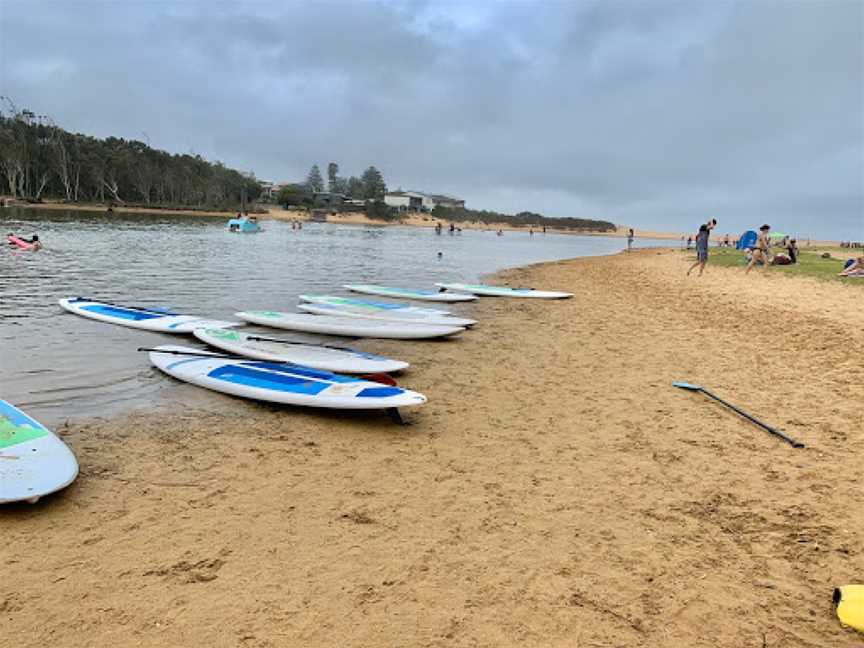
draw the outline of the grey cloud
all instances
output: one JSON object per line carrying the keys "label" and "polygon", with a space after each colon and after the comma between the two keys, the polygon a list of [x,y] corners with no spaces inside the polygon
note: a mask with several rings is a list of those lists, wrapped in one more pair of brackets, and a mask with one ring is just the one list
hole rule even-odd
{"label": "grey cloud", "polygon": [[301,179],[311,164],[337,160],[345,172],[356,173],[374,162],[392,185],[461,194],[472,206],[514,211],[529,209],[559,216],[595,216],[644,227],[691,228],[709,214],[734,232],[764,219],[802,235],[864,238],[864,8],[860,3],[685,3],[677,2],[515,3],[349,2],[265,3],[37,3],[0,0],[0,92],[76,131],[140,138],[145,131],[155,146],[177,151],[193,150],[269,179]]}

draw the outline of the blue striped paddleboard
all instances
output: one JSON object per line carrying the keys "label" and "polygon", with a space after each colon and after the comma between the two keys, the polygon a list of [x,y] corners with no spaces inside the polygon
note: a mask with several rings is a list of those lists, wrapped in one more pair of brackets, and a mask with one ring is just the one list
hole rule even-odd
{"label": "blue striped paddleboard", "polygon": [[41,497],[65,488],[75,479],[78,473],[78,463],[70,449],[56,436],[42,425],[11,404],[0,400],[0,503],[23,501],[34,503]]}
{"label": "blue striped paddleboard", "polygon": [[332,373],[292,364],[225,357],[195,348],[173,345],[161,345],[148,353],[152,364],[164,372],[180,380],[216,391],[249,399],[302,406],[339,409],[387,409],[425,404],[427,398],[416,392],[359,378]]}
{"label": "blue striped paddleboard", "polygon": [[208,319],[190,315],[184,315],[162,310],[133,306],[126,306],[80,297],[59,299],[58,304],[66,310],[82,317],[108,323],[156,332],[171,333],[191,333],[195,328],[236,327],[243,323]]}

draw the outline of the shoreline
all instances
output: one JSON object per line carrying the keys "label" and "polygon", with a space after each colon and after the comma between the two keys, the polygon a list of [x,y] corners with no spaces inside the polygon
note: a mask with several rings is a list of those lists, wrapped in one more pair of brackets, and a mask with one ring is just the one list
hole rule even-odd
{"label": "shoreline", "polygon": [[[404,219],[395,221],[381,221],[368,218],[363,212],[347,212],[328,216],[327,222],[335,224],[343,224],[373,226],[402,226],[433,228],[438,221],[449,224],[450,221],[435,218],[430,215],[413,214]],[[236,211],[161,209],[157,208],[113,206],[114,213],[127,213],[168,216],[194,216],[231,218],[236,215]],[[97,212],[105,212],[107,205],[93,204],[71,204],[60,202],[44,202],[37,204],[22,203],[12,206],[26,209],[67,210]],[[254,214],[261,220],[271,219],[285,221],[297,220],[310,221],[310,212],[298,210],[289,210],[278,206],[260,205],[267,212]],[[608,232],[547,227],[547,231],[551,233],[581,236],[595,236],[613,238],[627,238],[629,226],[617,224],[615,232]],[[464,222],[457,225],[463,229],[491,231],[500,229],[506,232],[529,232],[531,226],[516,226],[505,223],[497,223],[479,224],[475,222]],[[635,239],[644,239],[678,241],[687,236],[687,232],[666,232],[638,229],[634,228]],[[829,246],[838,247],[841,241],[807,239],[807,247]],[[718,243],[724,240],[726,234],[712,235],[711,240]],[[534,233],[541,233],[538,228]],[[736,235],[728,234],[734,239]]]}
{"label": "shoreline", "polygon": [[[411,215],[404,219],[392,221],[382,221],[371,219],[361,212],[346,212],[328,216],[328,223],[373,226],[402,226],[432,228],[439,219],[443,224],[450,221],[421,215]],[[237,213],[233,211],[193,210],[166,209],[139,207],[125,207],[112,205],[113,213],[126,213],[165,216],[191,216],[233,218]],[[91,204],[73,204],[58,202],[44,202],[36,204],[25,203],[12,205],[19,208],[41,210],[65,210],[104,213],[109,205]],[[267,212],[254,214],[261,220],[271,219],[283,221],[297,220],[302,221],[310,221],[310,212],[298,210],[289,210],[276,206],[263,205]],[[584,236],[597,236],[615,238],[626,238],[628,227],[618,226],[615,232],[602,232],[594,230],[581,230],[547,227],[547,231],[551,233]],[[478,224],[465,222],[457,225],[463,229],[480,230],[494,230],[501,229],[506,232],[529,232],[530,226],[516,226],[505,223]],[[636,238],[644,238],[664,240],[679,240],[682,234],[641,230],[636,230]],[[541,233],[538,228],[535,233]]]}
{"label": "shoreline", "polygon": [[[393,427],[382,414],[306,412],[217,396],[226,406],[216,413],[205,403],[181,409],[192,386],[178,386],[174,409],[68,424],[56,430],[78,454],[82,474],[70,488],[37,504],[0,509],[7,535],[0,557],[8,569],[0,593],[9,632],[21,647],[128,641],[141,645],[369,646],[524,645],[737,646],[759,641],[786,646],[843,645],[859,636],[842,628],[830,608],[831,587],[856,580],[864,543],[864,524],[853,505],[860,468],[851,447],[861,445],[860,404],[864,399],[864,320],[856,291],[844,285],[709,266],[701,279],[683,277],[692,256],[654,247],[632,253],[534,264],[494,273],[495,280],[574,292],[566,301],[483,299],[464,308],[481,322],[459,339],[437,343],[363,340],[362,348],[413,362],[399,383],[429,395],[429,404],[407,412],[408,427]],[[808,445],[796,451],[703,398],[671,388],[673,379],[701,383]]]}

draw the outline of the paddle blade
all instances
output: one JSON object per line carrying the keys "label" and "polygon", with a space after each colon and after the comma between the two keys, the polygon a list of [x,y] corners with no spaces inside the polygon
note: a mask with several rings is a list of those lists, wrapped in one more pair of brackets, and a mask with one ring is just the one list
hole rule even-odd
{"label": "paddle blade", "polygon": [[695,385],[685,382],[677,381],[672,383],[674,387],[690,390],[697,391],[701,391],[703,387]]}

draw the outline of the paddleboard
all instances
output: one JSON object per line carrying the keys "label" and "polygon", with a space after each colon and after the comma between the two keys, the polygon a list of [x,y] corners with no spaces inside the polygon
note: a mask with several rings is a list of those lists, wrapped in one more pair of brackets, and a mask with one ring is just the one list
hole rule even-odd
{"label": "paddleboard", "polygon": [[78,464],[75,457],[68,447],[56,436],[43,426],[9,403],[0,400],[0,503],[23,501],[34,503],[41,497],[65,488],[75,479],[78,473]]}
{"label": "paddleboard", "polygon": [[367,374],[396,372],[407,368],[409,363],[362,352],[358,350],[302,343],[266,336],[249,334],[222,328],[194,329],[193,334],[202,341],[227,352],[257,359],[291,363],[322,370],[340,373],[354,373]]}
{"label": "paddleboard", "polygon": [[572,293],[553,291],[543,291],[526,288],[514,288],[481,284],[451,283],[436,283],[435,285],[448,290],[452,290],[465,293],[471,293],[477,295],[522,298],[555,299],[561,299],[573,297]]}
{"label": "paddleboard", "polygon": [[245,321],[265,326],[305,332],[340,336],[403,339],[422,339],[453,336],[463,332],[465,328],[452,326],[440,326],[358,318],[268,311],[235,312],[235,316]]}
{"label": "paddleboard", "polygon": [[845,585],[835,589],[833,595],[833,602],[838,618],[842,624],[853,628],[864,633],[864,585]]}
{"label": "paddleboard", "polygon": [[422,301],[441,302],[457,302],[472,301],[477,299],[477,295],[462,293],[450,293],[416,289],[409,289],[367,284],[346,284],[343,287],[353,292],[389,297],[410,299]]}
{"label": "paddleboard", "polygon": [[463,327],[469,327],[477,324],[476,320],[446,315],[430,314],[413,311],[411,306],[403,309],[393,309],[379,308],[368,305],[358,305],[322,303],[302,303],[297,306],[299,310],[320,315],[331,315],[390,322],[411,323],[446,326]]}
{"label": "paddleboard", "polygon": [[166,333],[189,333],[198,327],[221,328],[240,326],[243,323],[209,319],[188,315],[181,315],[167,311],[131,306],[122,306],[80,297],[59,299],[59,305],[66,310],[82,317],[133,328]]}
{"label": "paddleboard", "polygon": [[427,316],[451,315],[451,311],[447,310],[420,307],[400,302],[386,302],[350,297],[323,295],[302,294],[298,296],[302,302],[331,304],[339,306],[353,306],[373,312],[412,313]]}
{"label": "paddleboard", "polygon": [[[386,409],[425,404],[426,397],[416,392],[365,380],[285,363],[220,358],[199,349],[174,345],[162,345],[149,353],[150,361],[162,371],[180,380],[220,392],[250,399],[302,406],[341,409]],[[175,355],[169,351],[199,355]]]}

